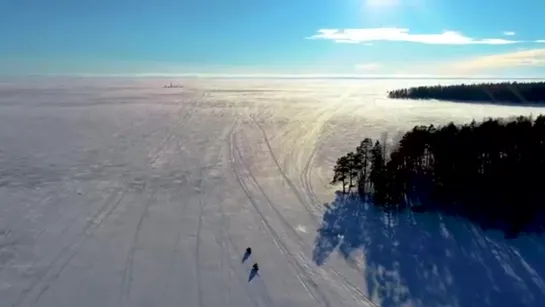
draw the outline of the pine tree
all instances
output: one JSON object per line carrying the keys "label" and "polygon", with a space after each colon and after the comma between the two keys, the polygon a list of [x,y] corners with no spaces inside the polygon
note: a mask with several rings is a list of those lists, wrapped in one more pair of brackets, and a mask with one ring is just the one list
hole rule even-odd
{"label": "pine tree", "polygon": [[373,146],[372,140],[369,138],[365,138],[356,149],[356,155],[359,161],[358,182],[358,189],[361,196],[362,196],[366,193],[367,189],[366,189],[368,182],[370,164],[370,160],[371,150]]}
{"label": "pine tree", "polygon": [[385,168],[385,164],[382,144],[378,141],[376,141],[375,144],[371,150],[371,154],[370,158],[371,162],[370,179],[373,188],[375,200],[378,204],[383,204],[386,199],[386,191]]}
{"label": "pine tree", "polygon": [[343,191],[344,194],[346,194],[346,186],[350,171],[349,162],[347,155],[346,155],[339,158],[338,159],[334,168],[334,176],[332,181],[331,184],[342,183]]}
{"label": "pine tree", "polygon": [[348,189],[348,193],[350,193],[352,188],[355,186],[353,181],[358,179],[357,178],[361,168],[360,163],[360,161],[355,153],[351,152],[349,152],[346,157],[347,157],[348,176],[349,180]]}

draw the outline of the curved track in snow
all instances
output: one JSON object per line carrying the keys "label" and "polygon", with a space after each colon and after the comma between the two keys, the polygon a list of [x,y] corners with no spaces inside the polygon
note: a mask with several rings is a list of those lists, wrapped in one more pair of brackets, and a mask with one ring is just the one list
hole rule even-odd
{"label": "curved track in snow", "polygon": [[[34,89],[26,96],[23,85],[19,95],[2,101],[0,85],[0,273],[0,306],[168,306],[225,307],[380,306],[381,289],[369,294],[365,256],[355,248],[348,261],[331,253],[326,263],[318,265],[313,257],[318,232],[324,225],[324,204],[334,200],[334,192],[328,185],[331,166],[339,154],[356,146],[366,132],[376,137],[384,130],[420,122],[428,116],[423,109],[413,114],[405,106],[361,104],[360,96],[372,101],[381,95],[354,83],[332,83],[336,90],[328,90],[325,85],[299,81],[264,81],[249,85],[242,81],[203,81],[187,80],[185,89],[164,89],[156,82],[121,81],[117,84],[97,84],[93,92],[76,83],[72,88],[58,87],[55,99],[34,94],[41,89]],[[370,110],[378,114],[373,128],[363,119]],[[258,276],[249,276],[253,262],[260,263]],[[245,262],[241,259],[247,246],[255,251]],[[399,110],[390,117],[387,107]],[[452,116],[452,109],[444,112]]]}

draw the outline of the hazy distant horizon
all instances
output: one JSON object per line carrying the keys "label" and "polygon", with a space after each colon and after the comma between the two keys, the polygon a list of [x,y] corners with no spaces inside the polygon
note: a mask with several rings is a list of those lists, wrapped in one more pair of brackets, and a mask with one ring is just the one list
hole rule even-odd
{"label": "hazy distant horizon", "polygon": [[48,74],[38,74],[10,75],[0,75],[2,79],[44,78],[116,78],[133,79],[150,78],[154,79],[159,78],[199,78],[222,79],[326,79],[345,79],[378,80],[382,79],[389,80],[545,80],[545,76],[485,76],[481,75],[475,76],[458,76],[440,75],[436,76],[430,75],[356,75],[334,74],[237,74],[205,73],[182,73],[178,74],[160,73],[145,73],[139,74],[123,73],[117,74],[99,73],[95,74],[91,73],[70,73]]}

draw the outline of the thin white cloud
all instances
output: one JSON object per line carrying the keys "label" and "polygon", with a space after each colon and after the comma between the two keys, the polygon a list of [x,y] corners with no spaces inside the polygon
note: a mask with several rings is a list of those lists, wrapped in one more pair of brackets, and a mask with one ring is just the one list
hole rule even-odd
{"label": "thin white cloud", "polygon": [[[342,39],[341,39],[333,41],[336,43],[345,44],[359,44],[360,42],[352,40]],[[361,45],[368,46],[373,46],[373,43],[364,43]]]}
{"label": "thin white cloud", "polygon": [[483,56],[473,58],[448,64],[446,67],[448,70],[452,70],[456,72],[466,72],[489,71],[493,70],[511,68],[532,67],[541,66],[545,67],[545,49],[532,49],[526,50]]}
{"label": "thin white cloud", "polygon": [[363,64],[358,64],[355,66],[356,70],[363,71],[374,71],[378,70],[382,68],[382,65],[379,63],[361,63]]}
{"label": "thin white cloud", "polygon": [[352,44],[356,44],[360,42],[351,40],[344,39],[338,39],[340,40],[335,40],[335,43],[339,43]]}
{"label": "thin white cloud", "polygon": [[465,45],[474,44],[501,45],[518,43],[519,41],[496,38],[480,38],[482,39],[468,37],[456,31],[447,31],[437,34],[413,34],[409,33],[409,29],[403,28],[365,28],[361,29],[321,29],[315,34],[306,39],[320,39],[346,43],[348,41],[356,43],[364,43],[381,41],[411,42],[415,43],[445,45]]}
{"label": "thin white cloud", "polygon": [[538,49],[516,50],[508,52],[478,56],[472,56],[455,59],[433,59],[414,62],[402,63],[391,66],[394,70],[381,69],[380,73],[388,73],[408,75],[421,75],[451,77],[496,77],[500,76],[509,77],[513,77],[536,76],[536,72],[545,70],[545,48],[536,48]]}
{"label": "thin white cloud", "polygon": [[545,40],[537,40],[534,42],[539,43],[545,43]]}
{"label": "thin white cloud", "polygon": [[508,36],[512,36],[516,35],[516,32],[512,31],[505,31],[504,30],[503,35]]}

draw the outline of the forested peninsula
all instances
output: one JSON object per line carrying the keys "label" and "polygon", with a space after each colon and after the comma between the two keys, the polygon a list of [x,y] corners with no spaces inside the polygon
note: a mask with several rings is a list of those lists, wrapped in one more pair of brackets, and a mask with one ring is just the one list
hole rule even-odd
{"label": "forested peninsula", "polygon": [[388,97],[395,99],[433,99],[450,101],[469,102],[481,102],[509,104],[534,104],[545,105],[545,82],[504,82],[500,83],[490,83],[470,84],[452,85],[444,86],[440,85],[432,86],[422,86],[393,90],[388,92]]}
{"label": "forested peninsula", "polygon": [[332,183],[341,185],[344,193],[356,192],[366,201],[386,210],[396,211],[408,208],[416,212],[435,211],[466,217],[486,228],[503,229],[508,237],[513,237],[522,231],[542,229],[545,204],[545,115],[534,118],[521,116],[515,119],[491,119],[459,125],[452,123],[441,126],[416,126],[405,134],[390,150],[386,150],[384,142],[365,138],[355,150],[339,158],[336,163]]}

